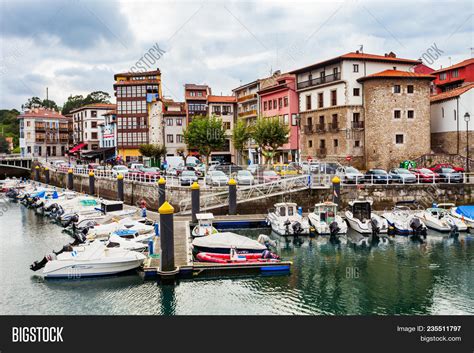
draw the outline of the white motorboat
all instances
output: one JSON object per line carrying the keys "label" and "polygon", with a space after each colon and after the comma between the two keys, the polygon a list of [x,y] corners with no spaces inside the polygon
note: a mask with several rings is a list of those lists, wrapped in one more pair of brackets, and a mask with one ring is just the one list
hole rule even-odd
{"label": "white motorboat", "polygon": [[72,251],[66,251],[56,255],[52,254],[47,256],[40,262],[35,262],[31,267],[32,270],[38,270],[44,266],[42,274],[45,278],[67,278],[72,279],[85,277],[113,275],[135,269],[142,265],[146,257],[142,254],[138,252],[123,249],[119,247],[107,247],[103,242],[95,241],[88,245],[74,247]]}
{"label": "white motorboat", "polygon": [[149,240],[153,239],[154,235],[155,235],[153,232],[145,233],[140,234],[137,230],[127,229],[122,229],[114,232],[109,236],[112,237],[120,237],[120,238],[132,240],[137,242],[148,243]]}
{"label": "white motorboat", "polygon": [[208,235],[210,236],[197,237],[192,241],[193,251],[197,252],[220,253],[229,254],[231,249],[235,249],[238,253],[260,253],[268,249],[267,247],[259,242],[250,238],[230,232],[224,232]]}
{"label": "white motorboat", "polygon": [[449,204],[441,204],[436,207],[429,208],[425,210],[415,213],[416,216],[422,220],[427,227],[435,230],[439,232],[446,232],[467,231],[468,228],[465,222],[461,219],[454,216],[446,209],[441,206],[447,205]]}
{"label": "white motorboat", "polygon": [[[109,236],[112,233],[117,231],[126,229],[135,231],[139,234],[145,234],[154,233],[154,228],[153,224],[146,224],[153,222],[146,219],[133,219],[129,217],[113,221],[111,223],[101,224],[97,224],[93,225],[87,229],[87,238],[90,239],[105,237]],[[112,219],[116,219],[115,215]]]}
{"label": "white motorboat", "polygon": [[396,205],[392,211],[387,211],[382,214],[382,217],[386,219],[388,223],[389,227],[388,231],[389,235],[406,235],[404,236],[413,235],[421,235],[426,236],[427,232],[426,226],[421,219],[416,216],[410,209],[409,207],[398,205]]}
{"label": "white motorboat", "polygon": [[450,210],[451,215],[452,215],[457,218],[462,220],[467,226],[467,227],[472,228],[474,229],[474,205],[467,205],[463,206],[453,207]]}
{"label": "white motorboat", "polygon": [[337,234],[347,234],[347,225],[343,219],[337,213],[337,204],[332,202],[327,202],[319,203],[315,204],[313,212],[309,213],[308,216],[309,224],[314,227],[316,232],[320,235],[331,235],[331,223],[333,228],[335,230],[335,225],[337,225]]}
{"label": "white motorboat", "polygon": [[309,224],[307,219],[297,212],[297,205],[294,203],[287,202],[289,203],[278,203],[274,205],[275,208],[269,211],[266,220],[268,225],[270,225],[273,231],[279,235],[305,235],[309,234]]}
{"label": "white motorboat", "polygon": [[372,208],[373,200],[369,199],[357,199],[348,202],[350,210],[345,211],[345,217],[350,227],[356,231],[362,234],[372,234],[373,224],[375,224],[378,229],[378,233],[387,233],[388,228],[388,224],[387,220],[376,214],[372,212]]}
{"label": "white motorboat", "polygon": [[195,215],[198,221],[198,224],[193,228],[192,232],[192,236],[196,237],[205,236],[212,234],[218,233],[217,229],[213,226],[212,221],[214,217],[212,213],[200,213]]}

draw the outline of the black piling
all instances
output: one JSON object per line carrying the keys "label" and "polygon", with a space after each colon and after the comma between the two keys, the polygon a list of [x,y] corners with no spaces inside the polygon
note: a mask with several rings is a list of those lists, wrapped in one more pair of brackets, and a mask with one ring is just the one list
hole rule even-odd
{"label": "black piling", "polygon": [[50,172],[48,167],[47,166],[44,170],[45,180],[45,184],[49,185],[50,183]]}
{"label": "black piling", "polygon": [[235,180],[234,179],[230,179],[228,184],[229,188],[229,215],[236,215],[237,213],[237,184]]}
{"label": "black piling", "polygon": [[93,171],[89,172],[89,195],[94,195],[95,193],[95,175]]}
{"label": "black piling", "polygon": [[331,181],[332,181],[333,195],[333,202],[337,204],[339,208],[340,204],[340,188],[341,184],[340,182],[340,178],[336,176],[334,176]]}
{"label": "black piling", "polygon": [[160,228],[161,262],[160,271],[162,276],[174,276],[174,272],[176,271],[174,255],[174,226],[173,222],[174,212],[174,208],[166,200],[158,210],[160,215]]}
{"label": "black piling", "polygon": [[68,170],[67,181],[67,187],[69,190],[73,190],[74,188],[74,179],[73,170],[71,169]]}
{"label": "black piling", "polygon": [[41,167],[37,166],[35,168],[35,182],[39,182],[40,180],[40,168]]}
{"label": "black piling", "polygon": [[196,215],[200,212],[200,188],[199,183],[195,182],[191,185],[191,197],[192,217],[192,222],[195,223],[197,222],[197,219]]}
{"label": "black piling", "polygon": [[118,200],[123,201],[124,201],[124,183],[123,176],[122,174],[118,174],[117,177],[117,196]]}
{"label": "black piling", "polygon": [[166,180],[163,178],[161,176],[158,182],[158,208],[159,208],[165,203],[166,199]]}

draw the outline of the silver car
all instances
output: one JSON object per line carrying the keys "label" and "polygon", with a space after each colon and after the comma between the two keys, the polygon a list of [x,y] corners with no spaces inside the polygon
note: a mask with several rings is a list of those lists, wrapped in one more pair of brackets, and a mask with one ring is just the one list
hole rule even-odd
{"label": "silver car", "polygon": [[389,175],[391,179],[391,182],[406,183],[416,183],[417,179],[416,175],[412,173],[408,170],[403,168],[394,168],[389,171]]}
{"label": "silver car", "polygon": [[215,186],[213,185],[220,186],[227,185],[229,181],[229,179],[225,173],[221,171],[217,171],[213,170],[215,171],[210,171],[206,176],[205,181],[207,185],[208,185]]}
{"label": "silver car", "polygon": [[252,174],[249,170],[241,170],[237,172],[236,180],[239,185],[250,185],[254,184],[254,178]]}
{"label": "silver car", "polygon": [[343,183],[362,183],[366,180],[364,180],[364,175],[357,169],[353,167],[349,166],[343,166],[336,169],[336,176],[338,176]]}

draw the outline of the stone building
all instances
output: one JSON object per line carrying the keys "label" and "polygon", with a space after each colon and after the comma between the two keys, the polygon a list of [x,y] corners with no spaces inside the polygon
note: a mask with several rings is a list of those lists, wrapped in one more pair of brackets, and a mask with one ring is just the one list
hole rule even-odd
{"label": "stone building", "polygon": [[363,104],[365,113],[364,138],[365,143],[363,151],[364,157],[364,167],[368,169],[377,167],[387,169],[398,166],[401,161],[408,159],[414,159],[430,152],[430,83],[435,76],[395,70],[387,70],[369,75],[357,80],[363,85]]}
{"label": "stone building", "polygon": [[365,149],[364,132],[365,122],[362,85],[357,79],[389,69],[408,72],[421,62],[417,60],[398,58],[393,52],[383,55],[379,55],[357,52],[349,53],[289,72],[296,75],[301,131],[301,139],[300,143],[301,153],[301,160],[315,159],[342,162],[350,159],[352,165],[361,168],[365,167],[364,153]]}

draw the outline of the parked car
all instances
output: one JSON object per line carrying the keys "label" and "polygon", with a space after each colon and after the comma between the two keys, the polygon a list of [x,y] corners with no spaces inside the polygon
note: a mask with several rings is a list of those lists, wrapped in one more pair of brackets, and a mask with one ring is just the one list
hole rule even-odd
{"label": "parked car", "polygon": [[251,172],[254,176],[255,175],[264,170],[265,170],[265,166],[257,164],[250,164],[247,168],[247,170]]}
{"label": "parked car", "polygon": [[236,180],[239,185],[250,185],[254,184],[254,178],[251,172],[247,170],[241,170],[237,172]]}
{"label": "parked car", "polygon": [[182,186],[189,186],[193,183],[198,181],[198,178],[195,172],[193,171],[188,170],[184,170],[181,174],[179,178],[181,187]]}
{"label": "parked car", "polygon": [[216,170],[208,172],[205,178],[206,184],[209,185],[214,186],[212,185],[220,186],[227,185],[229,181],[229,179],[225,173],[221,171],[217,170]]}
{"label": "parked car", "polygon": [[301,168],[303,173],[307,173],[308,174],[312,172],[317,172],[319,169],[319,162],[305,161],[301,163]]}
{"label": "parked car", "polygon": [[439,175],[431,170],[427,168],[412,168],[408,170],[413,173],[417,178],[419,182],[424,182],[431,183],[435,182],[439,180]]}
{"label": "parked car", "polygon": [[367,171],[364,177],[366,182],[374,183],[374,184],[378,183],[387,184],[390,182],[391,178],[387,172],[383,169],[378,168],[374,168]]}
{"label": "parked car", "polygon": [[403,183],[415,183],[417,182],[417,178],[413,173],[408,170],[404,168],[394,168],[389,171],[389,173],[392,182]]}
{"label": "parked car", "polygon": [[439,175],[439,180],[442,182],[455,183],[459,183],[463,182],[463,175],[459,172],[458,172],[451,168],[446,168],[442,167],[444,168],[438,168],[433,171]]}
{"label": "parked car", "polygon": [[296,162],[291,162],[287,164],[289,165],[288,166],[292,168],[293,168],[299,172],[297,173],[301,173],[302,171],[302,165],[301,167],[300,163]]}
{"label": "parked car", "polygon": [[146,180],[150,180],[155,179],[160,177],[161,173],[160,169],[156,167],[143,167],[145,166],[138,168],[139,173],[144,176]]}
{"label": "parked car", "polygon": [[265,183],[267,183],[279,180],[280,178],[281,180],[281,176],[276,173],[275,171],[271,170],[264,170],[262,174],[262,181]]}
{"label": "parked car", "polygon": [[448,163],[439,163],[429,168],[430,170],[435,171],[440,169],[441,168],[449,168],[453,169],[457,172],[463,173],[465,172],[464,168],[460,167],[457,167],[452,164]]}
{"label": "parked car", "polygon": [[221,163],[217,165],[214,165],[216,171],[221,171],[229,175],[244,169],[242,167],[231,162],[229,163],[225,162],[227,163]]}
{"label": "parked car", "polygon": [[278,174],[283,177],[289,176],[293,176],[298,174],[298,170],[297,170],[293,167],[292,167],[287,164],[274,164],[273,167],[274,171]]}
{"label": "parked car", "polygon": [[142,163],[132,162],[128,164],[128,168],[131,169],[138,169],[145,166],[144,165],[143,163]]}
{"label": "parked car", "polygon": [[364,175],[357,169],[353,167],[349,166],[341,166],[336,169],[336,176],[338,176],[343,183],[363,183],[364,181]]}
{"label": "parked car", "polygon": [[115,178],[118,174],[120,174],[125,175],[129,173],[129,169],[126,166],[122,165],[117,165],[112,168],[112,173]]}

